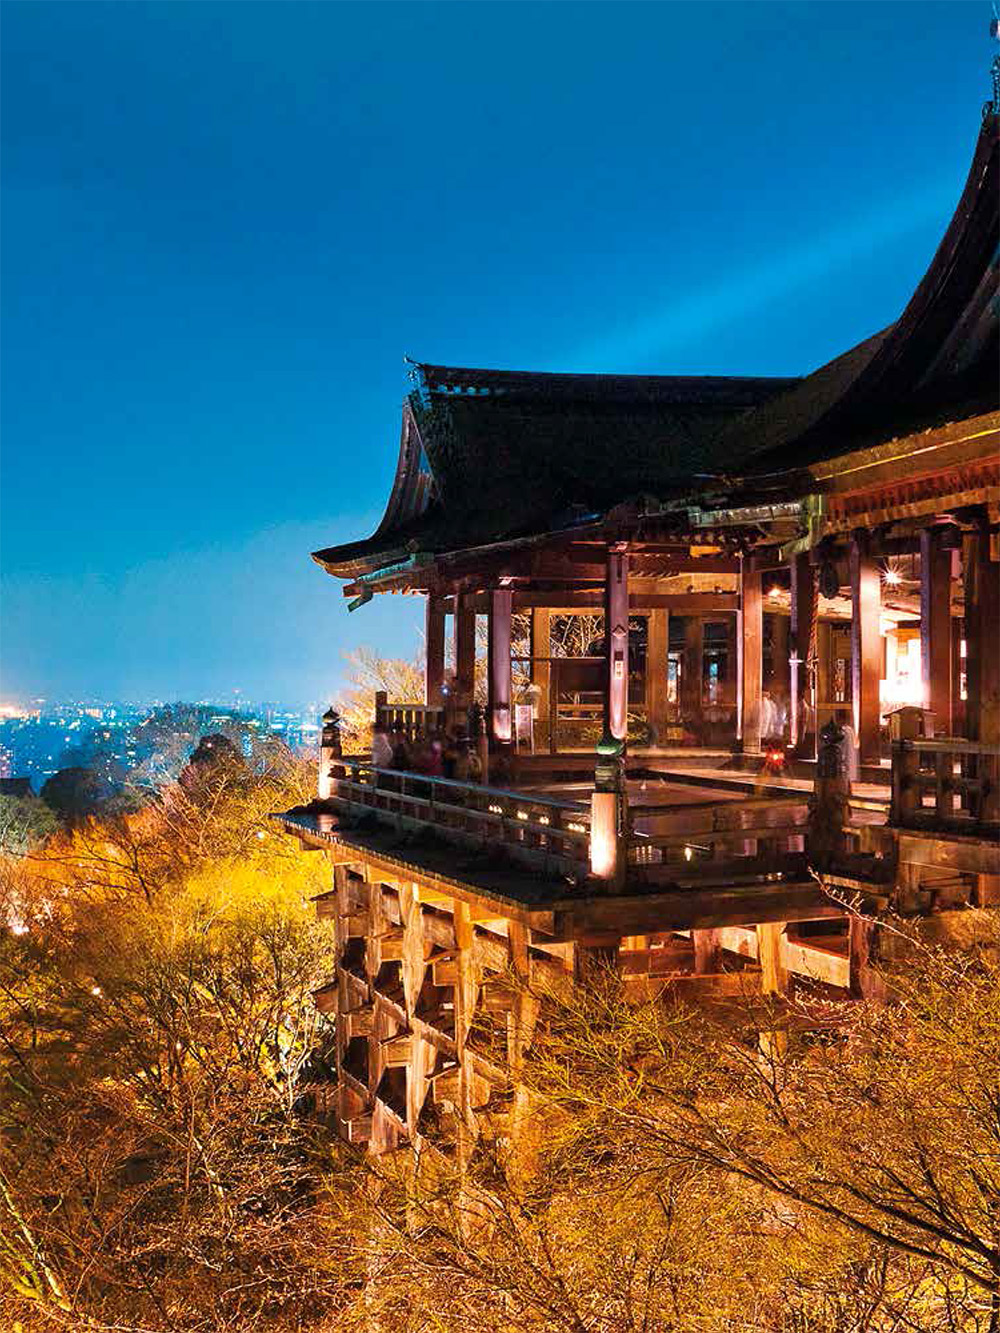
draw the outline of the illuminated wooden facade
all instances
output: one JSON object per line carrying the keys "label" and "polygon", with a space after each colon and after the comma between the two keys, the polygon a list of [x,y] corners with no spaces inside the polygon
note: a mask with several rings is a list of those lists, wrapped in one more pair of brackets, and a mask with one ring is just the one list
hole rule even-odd
{"label": "illuminated wooden facade", "polygon": [[[1000,902],[1000,535],[1000,414],[997,410],[997,115],[985,117],[962,198],[928,272],[897,322],[802,380],[553,375],[418,365],[403,417],[399,463],[386,514],[372,538],[315,554],[357,606],[387,592],[426,597],[427,696],[396,722],[445,728],[463,723],[476,690],[477,616],[486,618],[486,774],[480,783],[373,769],[369,758],[324,751],[319,802],[283,817],[288,830],[333,862],[334,885],[318,907],[337,922],[338,972],[317,1002],[338,1017],[341,1132],[377,1151],[449,1128],[461,1153],[475,1141],[477,1109],[517,1121],[516,1070],[537,1015],[511,977],[546,987],[571,984],[595,957],[614,963],[637,992],[726,994],[754,988],[780,992],[797,978],[862,993],[873,932],[824,895],[813,874],[820,844],[801,778],[813,774],[819,730],[832,717],[847,725],[864,787],[849,798],[823,863],[827,882],[861,894],[872,912]],[[795,778],[760,776],[762,744],[780,738],[796,757]],[[581,614],[595,618],[570,656],[553,632]],[[518,735],[522,717],[532,720],[534,747]]]}

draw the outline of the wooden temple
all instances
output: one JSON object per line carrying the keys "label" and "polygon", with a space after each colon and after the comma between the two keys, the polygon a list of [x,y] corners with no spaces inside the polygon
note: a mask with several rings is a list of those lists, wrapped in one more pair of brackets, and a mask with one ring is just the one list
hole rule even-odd
{"label": "wooden temple", "polygon": [[[897,321],[802,379],[551,374],[416,365],[403,414],[398,467],[384,518],[372,537],[315,553],[357,608],[378,594],[421,595],[426,601],[426,698],[378,701],[379,721],[393,731],[467,735],[482,678],[486,678],[477,780],[374,766],[370,754],[344,755],[329,719],[316,802],[281,816],[287,830],[331,860],[334,884],[317,906],[337,923],[337,969],[316,1002],[338,1018],[338,1125],[375,1153],[406,1142],[474,1144],[485,1107],[494,1126],[516,1115],[516,1069],[528,1046],[538,1006],[515,980],[543,989],[570,984],[597,958],[617,968],[635,994],[727,995],[810,986],[866,994],[879,912],[979,908],[1000,903],[1000,423],[997,365],[998,117],[986,112],[964,190],[927,273]],[[836,889],[863,903],[868,918],[847,912]]]}

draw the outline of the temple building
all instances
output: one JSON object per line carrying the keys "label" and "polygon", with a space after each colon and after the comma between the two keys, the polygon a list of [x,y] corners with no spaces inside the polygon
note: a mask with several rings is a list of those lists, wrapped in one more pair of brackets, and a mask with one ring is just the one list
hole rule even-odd
{"label": "temple building", "polygon": [[[926,274],[897,320],[803,379],[554,374],[414,364],[394,483],[383,519],[373,536],[315,553],[355,607],[389,593],[426,599],[426,692],[423,700],[377,700],[375,722],[399,753],[445,749],[450,768],[343,753],[333,715],[327,719],[317,801],[280,817],[288,831],[331,860],[334,884],[317,906],[337,923],[338,968],[316,1003],[338,1017],[338,1128],[376,1153],[406,1142],[474,1144],[488,1106],[492,1131],[517,1119],[516,1075],[537,1011],[514,977],[536,989],[570,984],[596,960],[616,968],[635,994],[735,995],[752,988],[779,996],[799,986],[862,996],[870,986],[881,915],[1000,904],[1000,413],[998,409],[998,115],[987,105],[964,191]],[[503,1031],[503,1060],[486,1038],[492,1026]]]}

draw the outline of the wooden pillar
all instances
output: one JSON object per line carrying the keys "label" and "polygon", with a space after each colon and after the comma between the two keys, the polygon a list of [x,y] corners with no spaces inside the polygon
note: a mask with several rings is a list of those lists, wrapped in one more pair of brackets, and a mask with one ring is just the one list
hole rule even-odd
{"label": "wooden pillar", "polygon": [[804,753],[808,744],[804,719],[807,714],[807,705],[812,705],[807,667],[814,630],[816,605],[815,568],[810,564],[808,552],[793,556],[790,567],[791,585],[790,654],[795,660],[790,665],[790,696],[789,709],[791,745],[798,754]]}
{"label": "wooden pillar", "polygon": [[922,529],[920,537],[921,582],[920,587],[920,623],[922,675],[925,707],[934,713],[936,735],[952,736],[952,681],[951,586],[951,550],[943,547],[942,542],[946,529],[939,525]]}
{"label": "wooden pillar", "polygon": [[655,609],[650,612],[648,620],[646,668],[647,678],[646,700],[649,724],[656,743],[663,745],[668,721],[667,682],[669,635],[669,612],[665,609]]}
{"label": "wooden pillar", "polygon": [[852,604],[851,638],[852,654],[851,658],[853,725],[859,748],[860,763],[878,763],[880,756],[879,715],[880,711],[879,690],[882,667],[882,645],[880,629],[881,595],[881,580],[878,566],[868,553],[865,533],[857,533],[850,544],[850,577]]}
{"label": "wooden pillar", "polygon": [[737,646],[738,660],[737,735],[744,752],[759,753],[761,746],[762,649],[763,645],[762,585],[760,572],[751,570],[745,557],[741,564]]}
{"label": "wooden pillar", "polygon": [[984,526],[965,539],[964,555],[967,692],[966,711],[969,737],[991,745],[1000,742],[1000,607],[1000,564],[991,559],[989,530]]}
{"label": "wooden pillar", "polygon": [[629,673],[628,630],[628,553],[620,543],[608,546],[604,595],[605,634],[604,734],[624,743],[627,732],[627,716]]}
{"label": "wooden pillar", "polygon": [[758,959],[761,970],[761,986],[764,994],[786,994],[788,987],[788,973],[783,961],[781,943],[786,922],[757,923],[756,928],[758,951]]}
{"label": "wooden pillar", "polygon": [[700,730],[701,720],[703,660],[703,623],[700,616],[690,615],[685,618],[685,634],[680,687],[680,712],[683,723]]}
{"label": "wooden pillar", "polygon": [[425,643],[426,651],[425,674],[425,703],[429,706],[441,706],[444,700],[443,693],[445,650],[445,621],[444,600],[440,595],[428,593],[426,601],[425,616]]}
{"label": "wooden pillar", "polygon": [[874,919],[855,913],[849,919],[849,988],[851,996],[856,999],[877,1000],[885,997],[885,987],[876,970],[878,943],[878,926]]}
{"label": "wooden pillar", "polygon": [[714,929],[693,929],[691,933],[694,950],[694,971],[698,974],[714,974],[722,971],[722,940],[721,931]]}
{"label": "wooden pillar", "polygon": [[783,614],[776,613],[771,616],[772,634],[772,670],[770,683],[771,693],[787,707],[790,699],[790,620]]}
{"label": "wooden pillar", "polygon": [[468,594],[461,594],[457,597],[455,620],[455,640],[456,704],[467,709],[475,698],[476,636],[476,615],[472,597]]}
{"label": "wooden pillar", "polygon": [[531,613],[531,645],[530,650],[532,658],[531,672],[532,682],[539,690],[536,706],[536,716],[538,720],[548,719],[551,679],[551,664],[548,660],[551,656],[551,612],[549,608],[534,608]]}
{"label": "wooden pillar", "polygon": [[488,678],[489,734],[492,744],[508,746],[512,738],[511,691],[511,637],[512,593],[509,588],[492,589],[489,598],[488,627]]}

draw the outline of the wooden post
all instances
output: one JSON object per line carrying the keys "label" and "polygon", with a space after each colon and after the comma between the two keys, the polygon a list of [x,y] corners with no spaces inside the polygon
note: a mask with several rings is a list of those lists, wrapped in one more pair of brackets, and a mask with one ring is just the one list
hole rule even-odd
{"label": "wooden post", "polygon": [[939,525],[922,529],[920,536],[921,581],[920,588],[920,631],[924,706],[935,715],[935,734],[952,736],[951,550],[942,546],[945,528]]}
{"label": "wooden post", "polygon": [[694,971],[698,974],[714,974],[722,971],[722,933],[716,929],[693,929],[691,933],[694,950]]}
{"label": "wooden post", "polygon": [[790,654],[796,658],[790,669],[790,742],[796,753],[803,754],[808,743],[802,723],[805,704],[813,702],[808,698],[809,689],[807,665],[814,632],[814,621],[816,606],[815,582],[816,574],[807,552],[793,557],[790,568],[791,580]]}
{"label": "wooden post", "polygon": [[852,603],[851,642],[852,699],[854,732],[859,746],[861,763],[878,763],[880,756],[879,716],[880,712],[879,689],[881,675],[882,644],[880,631],[881,581],[878,566],[868,553],[866,534],[856,533],[850,545],[850,576]]}
{"label": "wooden post", "polygon": [[470,594],[458,594],[455,617],[456,705],[467,710],[475,698],[476,637],[476,615]]}
{"label": "wooden post", "polygon": [[781,942],[786,923],[780,922],[757,923],[758,960],[761,970],[761,986],[764,994],[780,995],[786,993],[788,988],[788,973],[782,958]]}
{"label": "wooden post", "polygon": [[668,720],[667,703],[667,684],[669,633],[669,612],[665,609],[652,609],[648,621],[646,666],[647,680],[646,700],[648,721],[655,744],[663,745]]}
{"label": "wooden post", "polygon": [[608,545],[604,594],[605,638],[604,734],[624,743],[626,738],[629,676],[628,581],[628,552],[621,543]]}
{"label": "wooden post", "polygon": [[551,664],[549,660],[551,656],[551,612],[549,608],[534,608],[531,613],[531,678],[538,691],[536,702],[536,722],[549,718],[549,709],[551,679]]}
{"label": "wooden post", "polygon": [[744,753],[759,753],[761,748],[762,656],[763,625],[761,573],[749,568],[745,557],[741,562],[740,585],[740,607],[738,615],[738,669],[737,734]]}
{"label": "wooden post", "polygon": [[772,672],[770,682],[770,688],[773,695],[787,706],[790,695],[790,620],[783,613],[773,613],[771,617],[772,639]]}
{"label": "wooden post", "polygon": [[878,926],[874,919],[853,912],[849,919],[849,988],[851,996],[857,999],[878,1000],[885,998],[885,987],[875,968],[878,946]]}
{"label": "wooden post", "polygon": [[[968,643],[967,662],[971,661],[974,651],[979,659],[978,667],[975,736],[982,745],[993,746],[1000,744],[1000,563],[992,558],[990,530],[984,525],[977,533],[973,615],[976,627],[976,644]],[[977,774],[982,786],[979,817],[982,822],[995,822],[1000,816],[1000,765],[996,758],[983,755],[977,759]],[[987,877],[980,877],[983,896],[991,897],[994,891]]]}
{"label": "wooden post", "polygon": [[488,672],[489,731],[490,742],[499,747],[509,747],[512,737],[511,691],[511,635],[512,593],[509,588],[492,589],[489,598],[488,629]]}
{"label": "wooden post", "polygon": [[685,638],[682,663],[679,704],[681,720],[688,728],[700,731],[702,699],[703,652],[703,622],[699,615],[688,615],[685,619]]}
{"label": "wooden post", "polygon": [[444,601],[440,595],[429,593],[426,600],[425,617],[425,644],[426,650],[425,673],[425,703],[429,706],[441,706],[444,701],[443,690],[445,650],[445,620]]}

